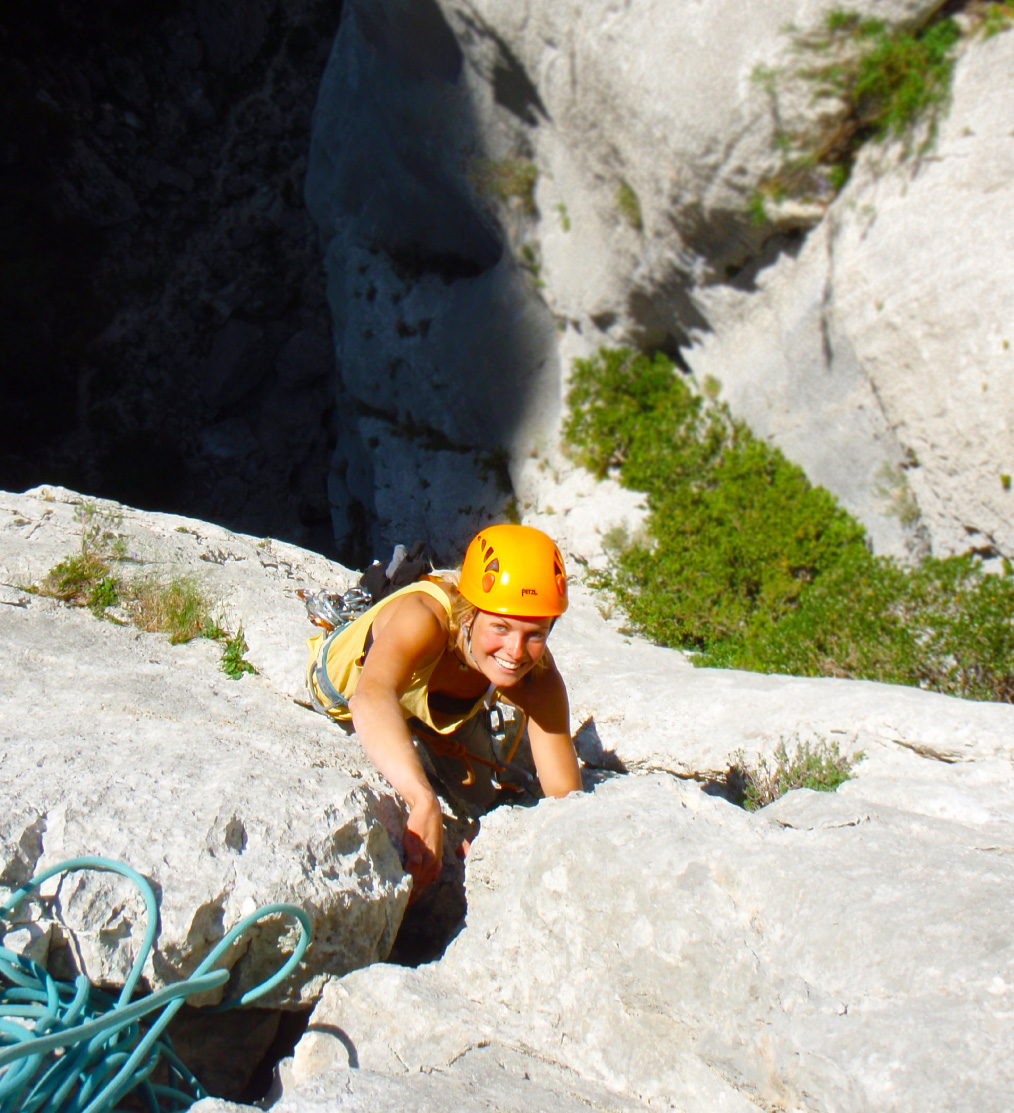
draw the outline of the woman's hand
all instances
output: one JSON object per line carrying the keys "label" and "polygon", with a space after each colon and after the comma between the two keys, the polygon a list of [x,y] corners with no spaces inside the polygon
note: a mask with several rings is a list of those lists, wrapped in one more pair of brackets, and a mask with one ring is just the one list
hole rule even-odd
{"label": "woman's hand", "polygon": [[413,903],[427,886],[439,877],[442,866],[443,820],[439,804],[435,796],[431,794],[411,807],[403,835],[403,846],[405,854],[405,867],[413,879],[413,888],[409,903]]}

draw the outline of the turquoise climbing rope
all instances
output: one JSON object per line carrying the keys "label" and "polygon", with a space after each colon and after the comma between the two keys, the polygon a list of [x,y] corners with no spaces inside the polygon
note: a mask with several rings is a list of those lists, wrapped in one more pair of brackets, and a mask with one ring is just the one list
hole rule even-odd
{"label": "turquoise climbing rope", "polygon": [[[273,904],[261,908],[235,925],[200,963],[189,978],[132,1002],[132,997],[154,942],[157,922],[157,904],[150,884],[127,865],[100,857],[83,857],[64,861],[36,875],[0,906],[0,939],[15,926],[8,917],[47,880],[57,874],[87,870],[117,873],[133,882],[145,901],[147,924],[142,944],[118,998],[91,985],[87,978],[79,974],[73,983],[56,981],[34,961],[0,946],[0,1113],[106,1113],[132,1091],[132,1109],[139,1097],[149,1113],[170,1113],[188,1108],[196,1099],[209,1096],[188,1068],[179,1060],[164,1030],[188,997],[221,987],[230,979],[228,970],[211,968],[240,935],[260,919],[281,915],[297,920],[301,936],[292,954],[274,975],[238,997],[214,1007],[211,1011],[222,1011],[250,1003],[281,983],[300,961],[310,940],[310,922],[304,911],[289,904]],[[167,1081],[155,1083],[150,1078],[161,1060],[167,1066]]]}

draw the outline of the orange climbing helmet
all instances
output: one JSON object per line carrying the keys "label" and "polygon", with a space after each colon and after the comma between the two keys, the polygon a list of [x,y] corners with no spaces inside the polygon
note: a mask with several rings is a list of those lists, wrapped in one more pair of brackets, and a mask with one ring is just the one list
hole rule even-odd
{"label": "orange climbing helmet", "polygon": [[467,601],[483,611],[521,617],[559,617],[568,607],[565,569],[559,549],[547,535],[533,527],[511,524],[498,524],[482,529],[470,543],[466,551],[457,589]]}

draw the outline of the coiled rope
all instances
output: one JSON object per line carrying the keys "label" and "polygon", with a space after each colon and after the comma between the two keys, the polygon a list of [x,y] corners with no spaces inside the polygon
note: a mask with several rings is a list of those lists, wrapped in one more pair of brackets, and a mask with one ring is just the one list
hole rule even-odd
{"label": "coiled rope", "polygon": [[[257,921],[272,916],[289,916],[298,922],[301,936],[292,954],[273,976],[234,999],[208,1010],[216,1013],[245,1005],[264,995],[288,976],[302,958],[310,939],[310,922],[304,911],[289,904],[273,904],[261,908],[235,925],[200,963],[189,978],[132,1002],[133,993],[154,943],[157,923],[157,906],[152,886],[129,866],[101,857],[81,857],[64,861],[36,875],[0,906],[0,939],[15,926],[8,919],[46,880],[57,874],[88,870],[117,873],[133,882],[145,901],[147,923],[142,945],[118,998],[95,988],[83,974],[70,983],[56,981],[34,961],[0,946],[0,1109],[0,1113],[105,1113],[136,1089],[131,1105],[136,1110],[138,1097],[150,1113],[167,1113],[188,1108],[196,1099],[209,1096],[188,1068],[180,1061],[163,1031],[188,997],[224,986],[230,977],[228,969],[210,969],[241,934]],[[150,1078],[161,1060],[167,1067],[167,1082],[152,1082]]]}

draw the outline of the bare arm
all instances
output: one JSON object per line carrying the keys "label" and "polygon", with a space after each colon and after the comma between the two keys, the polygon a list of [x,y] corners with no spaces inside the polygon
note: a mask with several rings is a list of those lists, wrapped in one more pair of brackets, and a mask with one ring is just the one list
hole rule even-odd
{"label": "bare arm", "polygon": [[508,697],[524,710],[529,718],[528,729],[532,752],[541,787],[546,796],[561,797],[582,788],[580,772],[569,729],[569,705],[565,682],[551,659],[548,668],[526,678]]}
{"label": "bare arm", "polygon": [[349,705],[356,733],[367,756],[407,804],[409,811],[404,840],[408,869],[414,879],[416,894],[438,876],[442,858],[442,818],[439,803],[420,762],[399,701],[414,673],[442,655],[448,638],[445,626],[424,598],[412,595],[391,604],[381,612],[374,624],[374,640]]}

